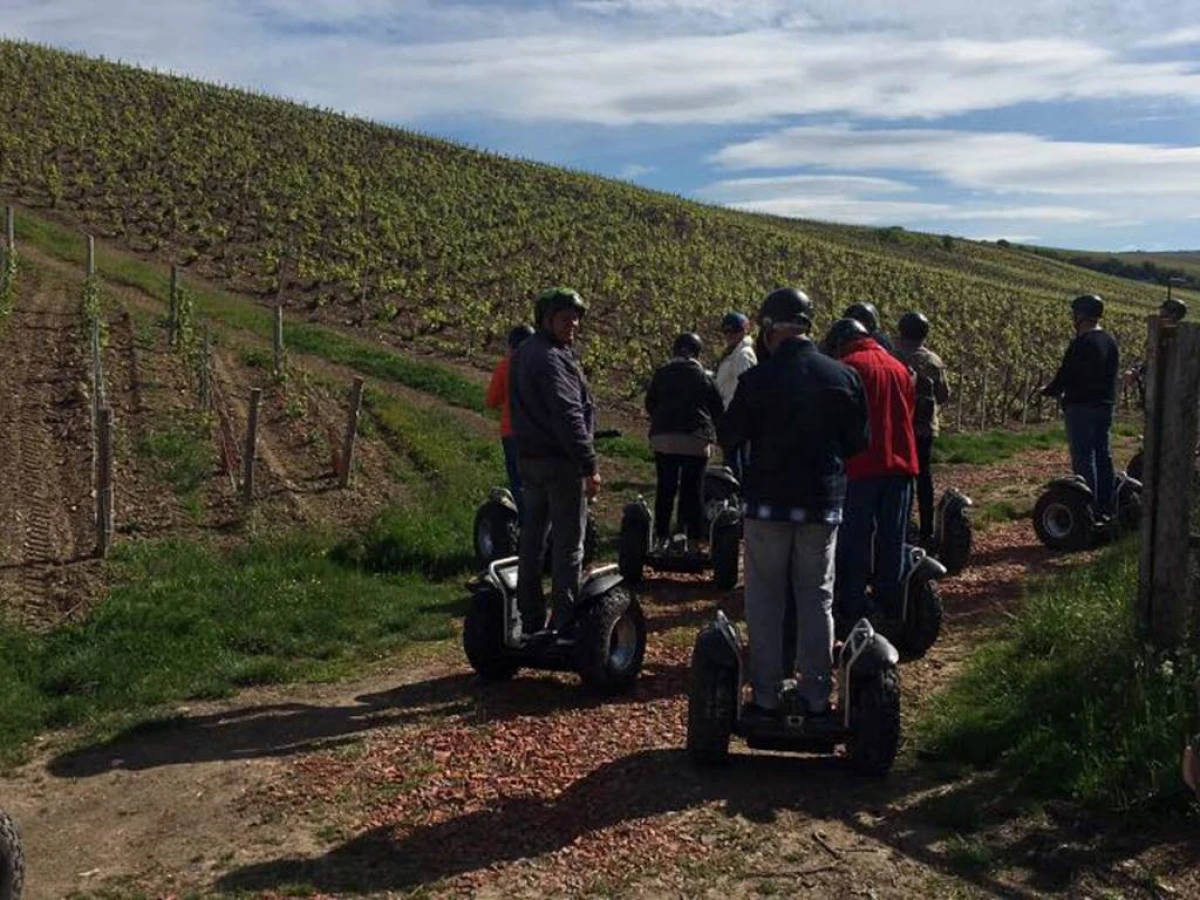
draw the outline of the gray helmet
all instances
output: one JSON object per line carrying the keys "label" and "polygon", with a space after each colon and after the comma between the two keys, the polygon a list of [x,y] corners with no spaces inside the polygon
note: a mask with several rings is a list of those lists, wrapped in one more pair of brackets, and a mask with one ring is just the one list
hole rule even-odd
{"label": "gray helmet", "polygon": [[879,314],[877,308],[869,302],[857,302],[847,307],[842,317],[856,320],[863,324],[871,335],[879,330]]}
{"label": "gray helmet", "polygon": [[676,337],[672,346],[672,355],[678,357],[682,357],[691,359],[698,358],[702,351],[702,342],[700,336],[694,333],[683,333]]}
{"label": "gray helmet", "polygon": [[822,344],[822,349],[828,354],[837,358],[841,357],[847,345],[853,341],[871,336],[863,322],[853,318],[847,317],[838,320],[832,325]]}
{"label": "gray helmet", "polygon": [[813,311],[813,303],[803,291],[793,287],[784,287],[772,291],[764,300],[759,309],[758,322],[762,328],[769,328],[776,325],[787,324],[800,326],[806,330],[811,327]]}
{"label": "gray helmet", "polygon": [[1103,315],[1104,309],[1104,302],[1098,294],[1087,294],[1078,296],[1072,300],[1071,305],[1072,314],[1076,317],[1099,320]]}
{"label": "gray helmet", "polygon": [[514,350],[528,337],[534,334],[534,329],[527,325],[520,325],[511,329],[507,337],[507,345],[510,350]]}
{"label": "gray helmet", "polygon": [[577,291],[571,288],[558,286],[543,291],[537,296],[534,307],[534,316],[536,325],[540,327],[547,316],[566,308],[576,309],[581,317],[587,313],[587,306]]}

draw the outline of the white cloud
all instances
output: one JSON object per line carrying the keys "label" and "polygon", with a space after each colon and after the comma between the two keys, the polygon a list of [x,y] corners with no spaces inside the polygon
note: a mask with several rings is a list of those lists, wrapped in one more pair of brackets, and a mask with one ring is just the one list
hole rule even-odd
{"label": "white cloud", "polygon": [[1200,44],[1200,27],[1194,26],[1179,29],[1163,34],[1145,38],[1138,42],[1138,46],[1148,48],[1164,48],[1179,47]]}
{"label": "white cloud", "polygon": [[1200,192],[1200,147],[1173,147],[1158,145],[1068,141],[1056,141],[1026,133],[995,133],[926,129],[859,129],[843,126],[802,126],[779,130],[750,141],[727,146],[714,155],[713,161],[725,167],[746,169],[814,166],[845,171],[897,170],[933,174],[958,187],[996,191],[1063,195],[1120,194],[1193,195]]}
{"label": "white cloud", "polygon": [[635,180],[641,177],[656,171],[657,167],[638,163],[627,163],[618,170],[618,178],[625,180]]}

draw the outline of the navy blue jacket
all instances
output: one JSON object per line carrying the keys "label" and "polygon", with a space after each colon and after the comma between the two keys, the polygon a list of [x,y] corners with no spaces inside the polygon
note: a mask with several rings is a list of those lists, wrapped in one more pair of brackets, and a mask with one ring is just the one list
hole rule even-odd
{"label": "navy blue jacket", "polygon": [[575,463],[581,477],[594,474],[598,469],[593,439],[595,414],[592,393],[577,358],[570,348],[556,343],[547,331],[541,330],[520,344],[511,357],[509,376],[509,391],[512,428],[519,459],[562,459]]}
{"label": "navy blue jacket", "polygon": [[869,447],[867,403],[859,376],[852,369],[820,353],[811,339],[788,339],[767,358],[741,376],[735,397],[718,426],[722,447],[749,442],[750,451],[743,484],[744,509],[748,518],[840,524],[846,489],[845,460]]}

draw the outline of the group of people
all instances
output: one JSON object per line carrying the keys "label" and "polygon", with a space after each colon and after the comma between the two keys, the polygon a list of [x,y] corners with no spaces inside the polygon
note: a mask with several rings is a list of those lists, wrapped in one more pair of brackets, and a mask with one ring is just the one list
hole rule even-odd
{"label": "group of people", "polygon": [[[939,429],[939,408],[950,398],[943,363],[926,345],[930,321],[915,310],[900,316],[894,344],[880,329],[879,312],[869,303],[852,304],[819,344],[812,337],[814,305],[804,292],[791,287],[772,291],[758,308],[756,337],[747,316],[733,311],[720,321],[725,344],[713,373],[704,369],[702,338],[689,332],[674,339],[670,360],[654,372],[645,399],[656,466],[655,540],[669,541],[673,519],[689,540],[702,541],[702,473],[715,447],[742,483],[745,551],[745,606],[751,644],[752,715],[772,715],[778,684],[791,666],[779,639],[786,602],[795,604],[798,628],[794,660],[803,696],[814,715],[828,708],[832,668],[834,583],[845,618],[854,620],[873,611],[895,618],[901,605],[903,558],[915,483],[920,541],[928,546],[935,532],[931,450]],[[601,488],[594,442],[595,402],[572,346],[588,307],[577,291],[560,286],[539,294],[534,307],[534,326],[514,329],[488,390],[488,404],[501,407],[505,461],[521,517],[518,604],[524,635],[552,635],[569,625],[579,596],[587,503]],[[1040,390],[1063,401],[1074,470],[1091,486],[1099,517],[1111,512],[1113,473],[1109,441],[1119,357],[1115,339],[1100,326],[1104,301],[1086,294],[1071,302],[1076,333],[1053,380]],[[540,579],[547,534],[552,531],[550,621]],[[1181,304],[1173,300],[1161,313],[1177,322]]]}

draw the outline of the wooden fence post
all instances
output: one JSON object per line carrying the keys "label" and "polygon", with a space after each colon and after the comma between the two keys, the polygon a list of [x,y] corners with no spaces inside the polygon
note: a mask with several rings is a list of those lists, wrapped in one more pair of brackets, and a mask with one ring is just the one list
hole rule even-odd
{"label": "wooden fence post", "polygon": [[1200,415],[1200,325],[1191,323],[1169,324],[1150,316],[1149,323],[1144,479],[1141,556],[1139,562],[1138,620],[1143,632],[1158,649],[1174,648],[1188,640],[1195,619],[1191,569],[1194,552],[1190,536],[1191,514],[1195,493],[1193,485],[1198,422]]}
{"label": "wooden fence post", "polygon": [[275,305],[274,310],[273,343],[274,357],[274,373],[277,378],[283,373],[283,309],[281,305]]}
{"label": "wooden fence post", "polygon": [[245,504],[249,505],[253,500],[254,489],[253,484],[259,410],[262,394],[262,388],[255,388],[251,390],[249,411],[245,444],[242,499]]}
{"label": "wooden fence post", "polygon": [[168,321],[168,345],[173,348],[176,343],[177,319],[178,275],[178,268],[176,264],[172,264],[170,268]]}
{"label": "wooden fence post", "polygon": [[97,538],[96,553],[101,558],[107,557],[112,545],[115,517],[113,483],[112,410],[104,406],[99,412],[97,435],[97,470],[96,513]]}
{"label": "wooden fence post", "polygon": [[339,485],[342,489],[348,486],[352,468],[354,444],[356,439],[359,416],[361,411],[364,381],[362,377],[355,377],[351,393],[350,408],[344,438],[341,460],[341,470],[339,474]]}

